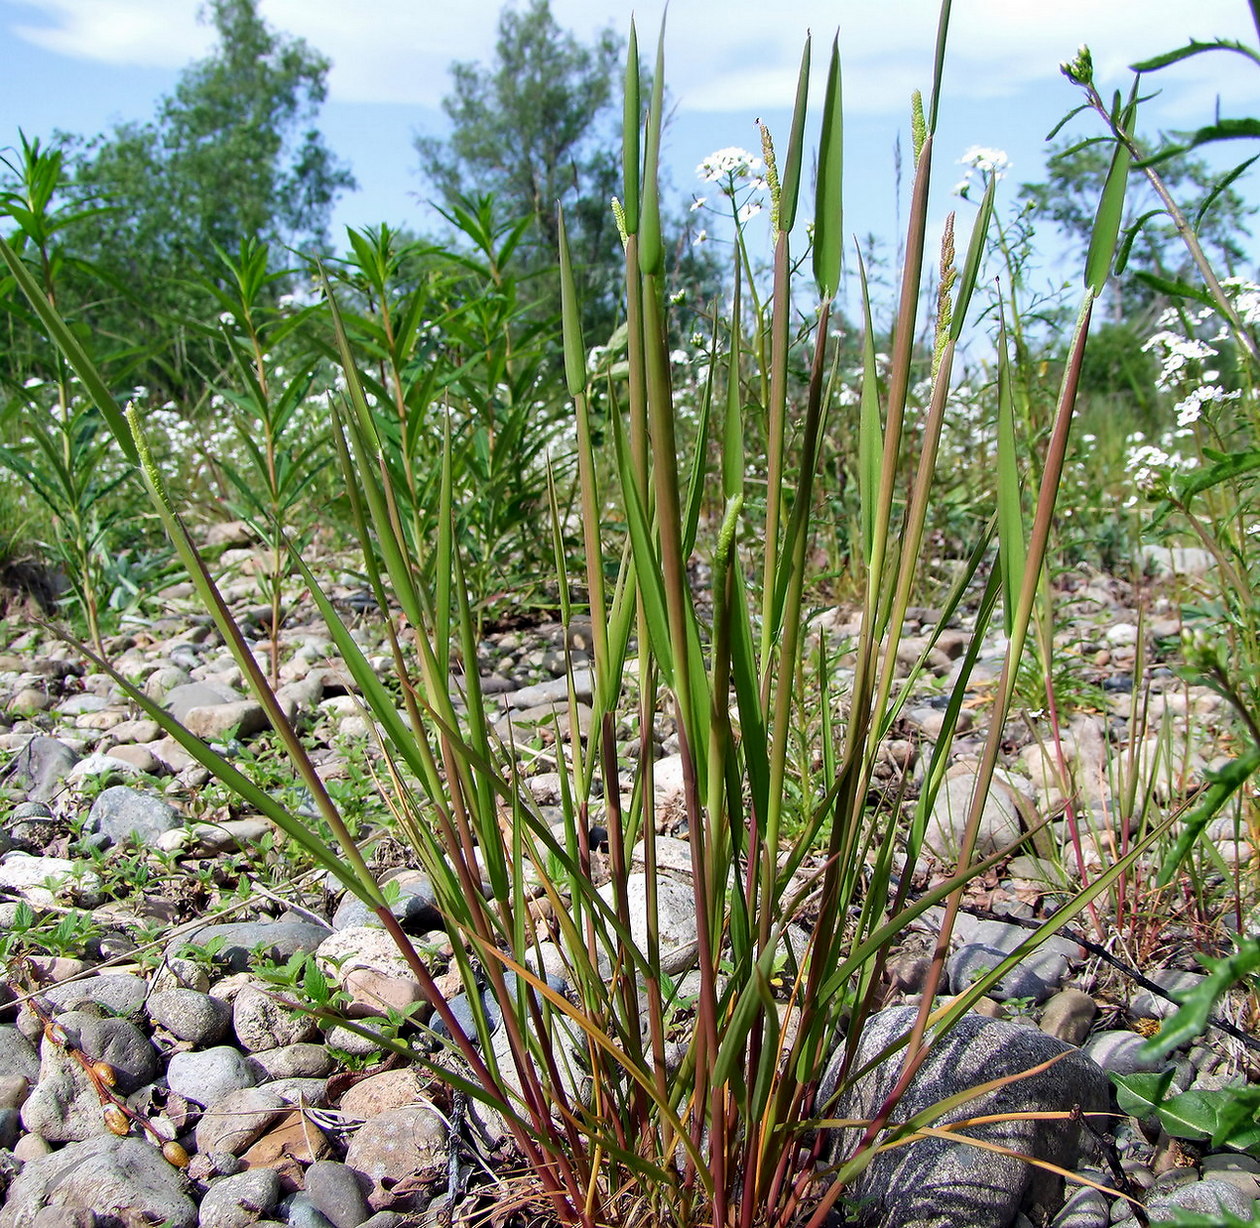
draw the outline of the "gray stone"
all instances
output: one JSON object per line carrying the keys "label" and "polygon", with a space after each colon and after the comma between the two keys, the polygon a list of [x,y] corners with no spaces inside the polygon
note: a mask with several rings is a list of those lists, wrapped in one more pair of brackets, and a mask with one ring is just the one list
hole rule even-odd
{"label": "gray stone", "polygon": [[[966,943],[949,957],[946,967],[952,992],[961,993],[1007,959],[1007,952],[980,943]],[[1057,979],[1052,982],[1043,978],[1029,961],[1022,961],[986,990],[988,996],[998,1001],[1014,999],[1031,999],[1036,1003],[1041,1003],[1050,997],[1057,987]],[[1059,964],[1060,975],[1066,971],[1066,964]]]}
{"label": "gray stone", "polygon": [[277,996],[257,985],[245,985],[237,994],[232,1004],[232,1022],[237,1038],[244,1049],[249,1052],[274,1049],[310,1039],[318,1033],[317,1024],[312,1018],[284,1005]]}
{"label": "gray stone", "polygon": [[284,1200],[281,1205],[281,1213],[284,1218],[283,1222],[291,1228],[336,1228],[316,1207],[304,1191],[298,1191]]}
{"label": "gray stone", "polygon": [[76,1065],[69,1065],[70,1058],[62,1069],[48,1071],[34,1087],[20,1110],[21,1122],[26,1130],[49,1142],[79,1142],[109,1133],[103,1117],[101,1102],[87,1075]]}
{"label": "gray stone", "polygon": [[423,1102],[381,1113],[367,1121],[354,1134],[347,1151],[345,1164],[376,1184],[387,1182],[395,1183],[409,1176],[421,1177],[425,1174],[438,1175],[445,1170],[448,1135],[444,1122],[433,1107]]}
{"label": "gray stone", "polygon": [[1166,1063],[1161,1059],[1157,1060],[1143,1056],[1140,1052],[1145,1044],[1145,1038],[1138,1034],[1126,1031],[1105,1031],[1091,1036],[1081,1050],[1107,1073],[1124,1075],[1162,1070]]}
{"label": "gray stone", "polygon": [[316,1161],[306,1169],[304,1188],[308,1198],[323,1215],[337,1228],[356,1228],[369,1218],[371,1213],[360,1178],[352,1168],[335,1161]]}
{"label": "gray stone", "polygon": [[194,931],[175,945],[205,946],[214,939],[221,940],[217,955],[234,973],[248,969],[251,954],[256,948],[273,961],[282,963],[295,953],[315,950],[331,931],[328,927],[307,921],[281,919],[276,921],[257,921],[213,924]]}
{"label": "gray stone", "polygon": [[18,1110],[14,1108],[0,1108],[0,1149],[10,1151],[16,1143],[22,1129],[22,1124]]}
{"label": "gray stone", "polygon": [[1228,1182],[1236,1186],[1249,1197],[1260,1198],[1260,1161],[1250,1155],[1228,1152],[1205,1156],[1201,1165],[1202,1176]]}
{"label": "gray stone", "polygon": [[199,1228],[248,1228],[257,1223],[261,1216],[268,1215],[276,1208],[280,1197],[280,1179],[275,1169],[257,1168],[217,1179],[211,1183],[201,1203],[199,1213]]}
{"label": "gray stone", "polygon": [[1209,1177],[1197,1182],[1192,1181],[1170,1190],[1153,1193],[1146,1204],[1152,1222],[1173,1220],[1176,1209],[1211,1215],[1223,1212],[1250,1220],[1256,1209],[1256,1201],[1229,1182],[1213,1177]]}
{"label": "gray stone", "polygon": [[170,1089],[188,1100],[206,1107],[216,1102],[231,1091],[251,1087],[257,1082],[256,1076],[245,1055],[232,1046],[219,1046],[203,1051],[172,1054],[167,1071],[167,1081]]}
{"label": "gray stone", "polygon": [[321,1078],[331,1074],[334,1068],[334,1062],[325,1045],[309,1042],[298,1042],[277,1048],[256,1052],[250,1058],[251,1064],[263,1074],[260,1082],[293,1078]]}
{"label": "gray stone", "polygon": [[131,840],[140,845],[151,844],[161,833],[183,826],[183,820],[175,808],[161,798],[124,785],[116,785],[104,790],[92,805],[88,818],[88,830],[106,835],[111,843],[121,843]]}
{"label": "gray stone", "polygon": [[1211,552],[1201,547],[1185,547],[1144,544],[1139,549],[1138,556],[1140,564],[1144,570],[1157,577],[1166,578],[1179,576],[1186,577],[1209,574],[1215,567],[1216,562]]}
{"label": "gray stone", "polygon": [[[391,905],[391,911],[409,933],[417,934],[440,928],[444,922],[436,905],[436,898],[430,879],[420,871],[406,871],[389,880],[397,885],[398,897]],[[338,931],[352,927],[380,926],[380,922],[365,902],[348,893],[341,900],[332,920],[333,929]]]}
{"label": "gray stone", "polygon": [[1107,1197],[1097,1190],[1090,1187],[1081,1187],[1072,1192],[1062,1209],[1051,1222],[1050,1228],[1106,1228],[1110,1222],[1110,1205]]}
{"label": "gray stone", "polygon": [[245,699],[234,702],[195,707],[188,710],[182,722],[188,731],[205,740],[212,741],[231,735],[245,739],[270,727],[265,711],[260,704],[252,700]]}
{"label": "gray stone", "polygon": [[[978,765],[970,761],[960,761],[948,769],[928,819],[924,837],[925,848],[943,860],[950,861],[957,857],[978,775]],[[985,801],[976,837],[975,856],[986,856],[1017,841],[1023,832],[1021,812],[1027,804],[1007,777],[1000,771],[994,773],[992,786]]]}
{"label": "gray stone", "polygon": [[[58,1016],[57,1021],[69,1042],[93,1060],[106,1062],[113,1068],[116,1093],[125,1096],[155,1079],[160,1071],[159,1057],[151,1042],[135,1024],[124,1018],[96,1016],[83,1011],[70,1011]],[[41,1078],[50,1069],[58,1069],[67,1056],[65,1050],[45,1038],[41,1045]]]}
{"label": "gray stone", "polygon": [[[1007,1228],[1021,1207],[1048,1210],[1058,1203],[1058,1181],[1020,1159],[933,1137],[877,1155],[851,1189],[856,1197],[870,1196],[862,1222],[886,1228]],[[942,1115],[937,1125],[981,1114],[1058,1110],[1106,1111],[1110,1103],[1109,1085],[1100,1070],[1069,1047],[1036,1030],[968,1014],[934,1044],[895,1111],[893,1121],[903,1121],[948,1096],[1005,1075],[1019,1074],[1065,1053],[1052,1067],[968,1100]],[[1021,1153],[1069,1168],[1076,1159],[1082,1133],[1078,1122],[1010,1120],[974,1128],[969,1133]],[[861,1120],[873,1117],[900,1077],[904,1054],[899,1051],[872,1069],[825,1108],[828,1115]],[[875,1014],[866,1025],[854,1061],[856,1070],[870,1062],[890,1044],[909,1033],[917,1008],[895,1007]],[[837,1130],[827,1149],[833,1160],[847,1156],[860,1139],[861,1130]],[[823,1076],[824,1101],[836,1089],[844,1054],[842,1045]]]}
{"label": "gray stone", "polygon": [[[657,900],[662,968],[673,976],[691,966],[697,949],[697,929],[695,897],[693,888],[680,882],[662,877],[657,884]],[[641,950],[646,951],[648,938],[647,927],[647,875],[633,872],[626,877],[626,894],[632,937]],[[612,884],[599,887],[599,894],[611,905],[613,901]]]}
{"label": "gray stone", "polygon": [[43,994],[62,1011],[76,1010],[86,1004],[102,1008],[111,1014],[137,1021],[143,1019],[147,988],[145,981],[140,977],[126,973],[103,973],[52,987]]}
{"label": "gray stone", "polygon": [[92,1210],[118,1224],[129,1214],[133,1223],[167,1224],[171,1228],[195,1228],[198,1210],[188,1193],[184,1174],[169,1164],[155,1147],[139,1139],[107,1135],[73,1143],[44,1157],[29,1162],[14,1181],[0,1216],[0,1228],[29,1228],[38,1212],[49,1205],[72,1210]]}
{"label": "gray stone", "polygon": [[6,774],[9,786],[24,792],[27,799],[33,801],[48,801],[57,794],[63,779],[80,757],[79,753],[65,743],[50,737],[36,735],[13,759]]}
{"label": "gray stone", "polygon": [[[185,722],[190,712],[195,708],[215,706],[242,701],[246,697],[234,689],[220,684],[205,682],[185,682],[166,689],[161,703],[181,723]],[[157,677],[152,675],[150,681]]]}
{"label": "gray stone", "polygon": [[1201,986],[1206,978],[1205,974],[1177,969],[1159,969],[1147,974],[1148,978],[1167,992],[1172,997],[1167,997],[1146,989],[1139,990],[1134,996],[1130,1005],[1130,1012],[1137,1017],[1164,1019],[1170,1016],[1178,1009],[1178,1002],[1188,993]]}
{"label": "gray stone", "polygon": [[392,1029],[383,1021],[370,1018],[355,1021],[354,1027],[339,1025],[330,1028],[326,1034],[326,1042],[330,1049],[340,1050],[355,1057],[364,1057],[375,1053],[384,1048],[383,1040],[392,1034]]}
{"label": "gray stone", "polygon": [[30,1228],[97,1228],[99,1222],[92,1210],[86,1208],[72,1209],[60,1207],[48,1207],[36,1213]]}
{"label": "gray stone", "polygon": [[217,1098],[204,1114],[194,1131],[198,1151],[227,1151],[237,1156],[264,1134],[282,1114],[286,1107],[282,1099],[265,1087],[244,1087]]}
{"label": "gray stone", "polygon": [[220,999],[190,989],[174,988],[153,993],[148,999],[147,1008],[151,1021],[179,1039],[187,1041],[200,1048],[214,1045],[224,1037],[231,1023],[233,1007]]}
{"label": "gray stone", "polygon": [[10,1025],[0,1026],[0,1076],[18,1076],[32,1083],[39,1077],[39,1058],[35,1046],[17,1028]]}
{"label": "gray stone", "polygon": [[327,1079],[319,1077],[307,1077],[295,1076],[270,1081],[264,1086],[287,1104],[293,1106],[303,1105],[311,1107],[325,1107],[328,1101],[327,1090]]}
{"label": "gray stone", "polygon": [[97,875],[70,860],[49,856],[34,856],[13,850],[0,858],[0,887],[8,887],[35,906],[48,907],[58,904],[58,895],[79,899],[99,891],[100,881]]}

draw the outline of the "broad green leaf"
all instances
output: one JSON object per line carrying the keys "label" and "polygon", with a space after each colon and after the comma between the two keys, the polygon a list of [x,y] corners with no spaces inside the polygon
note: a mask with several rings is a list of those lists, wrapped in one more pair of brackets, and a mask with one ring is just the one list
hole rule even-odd
{"label": "broad green leaf", "polygon": [[779,228],[784,233],[790,232],[794,224],[798,205],[808,94],[808,85],[811,51],[811,38],[807,35],[803,50],[796,91],[791,130],[786,157],[780,177]]}
{"label": "broad green leaf", "polygon": [[[1183,817],[1181,830],[1175,843],[1166,856],[1161,866],[1156,885],[1159,890],[1170,884],[1178,868],[1202,833],[1207,824],[1260,767],[1260,748],[1254,748],[1217,770],[1205,772],[1209,783],[1202,800],[1191,813]],[[1153,1051],[1154,1040],[1146,1047]],[[1167,1052],[1175,1043],[1162,1051]]]}
{"label": "broad green leaf", "polygon": [[1127,1075],[1113,1074],[1111,1078],[1116,1090],[1117,1103],[1122,1112],[1139,1119],[1150,1118],[1165,1100],[1175,1074],[1175,1070],[1169,1069],[1161,1072],[1141,1072]]}
{"label": "broad green leaf", "polygon": [[1156,1061],[1202,1035],[1218,1002],[1235,984],[1260,969],[1260,938],[1239,937],[1240,949],[1229,956],[1218,958],[1200,955],[1199,959],[1209,969],[1208,975],[1191,990],[1181,996],[1179,1009],[1164,1022],[1158,1033],[1144,1044],[1140,1053],[1145,1057]]}
{"label": "broad green leaf", "polygon": [[[1128,147],[1117,139],[1092,230],[1085,265],[1085,283],[1095,296],[1100,295],[1111,273],[1123,216],[1128,177],[1132,159]],[[1135,108],[1132,103],[1125,113],[1125,129],[1130,129]]]}
{"label": "broad green leaf", "polygon": [[834,297],[839,287],[844,242],[843,219],[843,116],[838,35],[833,41],[822,115],[815,197],[813,271],[820,295],[825,300]]}
{"label": "broad green leaf", "polygon": [[1225,118],[1197,130],[1186,142],[1161,148],[1158,152],[1138,163],[1139,167],[1155,166],[1169,159],[1186,153],[1204,145],[1221,141],[1260,138],[1260,119],[1250,118]]}

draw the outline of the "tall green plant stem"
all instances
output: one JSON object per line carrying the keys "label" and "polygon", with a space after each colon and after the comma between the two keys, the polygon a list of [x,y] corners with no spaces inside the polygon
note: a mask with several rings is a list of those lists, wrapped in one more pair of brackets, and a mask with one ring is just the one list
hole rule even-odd
{"label": "tall green plant stem", "polygon": [[1122,144],[1152,186],[1218,309],[1229,324],[1236,340],[1247,352],[1252,363],[1260,366],[1260,344],[1243,322],[1226,294],[1198,238],[1195,228],[1175,200],[1156,168],[1145,161],[1145,155],[1132,132],[1106,105],[1092,82],[1078,82],[1085,93],[1088,105],[1100,115],[1117,141]]}
{"label": "tall green plant stem", "polygon": [[[1027,560],[1006,655],[957,862],[962,867],[971,864],[982,813],[1000,753],[1005,721],[1015,689],[1017,674],[1036,599],[1053,520],[1053,514],[1066,453],[1088,328],[1095,296],[1088,290],[1078,317],[1061,390],[1029,542]],[[924,986],[921,1004],[909,1037],[902,1072],[883,1106],[877,1111],[852,1154],[856,1155],[871,1145],[927,1056],[924,1036],[933,1001],[942,977],[951,934],[965,894],[961,887],[949,897],[940,936]]]}

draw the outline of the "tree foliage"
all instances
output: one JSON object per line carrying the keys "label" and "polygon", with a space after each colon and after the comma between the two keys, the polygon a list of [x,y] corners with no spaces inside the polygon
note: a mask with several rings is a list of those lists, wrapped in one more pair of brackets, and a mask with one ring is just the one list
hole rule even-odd
{"label": "tree foliage", "polygon": [[[530,217],[534,222],[522,243],[525,269],[535,273],[555,266],[557,246],[556,204],[564,206],[569,237],[578,262],[579,287],[595,336],[606,335],[619,293],[618,266],[620,243],[608,201],[618,187],[617,142],[613,108],[622,40],[607,28],[588,47],[558,25],[547,0],[531,0],[524,10],[506,6],[500,14],[494,61],[488,66],[458,61],[451,66],[452,90],[442,103],[453,128],[447,140],[424,136],[415,141],[423,172],[434,186],[437,204],[449,212],[453,205],[479,195],[494,194],[503,217]],[[534,294],[551,306],[558,288],[539,285]]]}
{"label": "tree foliage", "polygon": [[[209,0],[205,14],[219,37],[211,56],[189,66],[149,123],[127,122],[88,142],[69,140],[75,193],[108,208],[88,215],[73,233],[74,249],[117,291],[110,303],[97,302],[92,315],[98,331],[128,340],[150,354],[143,379],[177,396],[190,395],[197,376],[196,339],[181,331],[176,347],[165,346],[174,323],[196,317],[209,300],[196,286],[209,269],[221,273],[214,250],[235,251],[243,239],[257,240],[273,248],[325,249],[332,208],[339,193],[355,186],[351,175],[328,148],[313,122],[325,97],[329,61],[302,41],[272,30],[257,13],[257,0]],[[99,288],[80,287],[82,300],[99,299]]]}

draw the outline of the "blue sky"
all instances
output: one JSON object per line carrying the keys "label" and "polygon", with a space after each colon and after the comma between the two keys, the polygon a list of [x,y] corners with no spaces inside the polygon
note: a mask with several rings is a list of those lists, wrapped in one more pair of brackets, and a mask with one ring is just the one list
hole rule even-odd
{"label": "blue sky", "polygon": [[[668,136],[667,161],[680,194],[702,191],[693,169],[709,151],[732,144],[757,149],[756,117],[764,118],[784,140],[803,39],[813,30],[817,99],[831,37],[840,31],[846,109],[846,227],[861,236],[873,231],[891,241],[898,227],[893,170],[893,141],[906,131],[909,93],[929,87],[937,13],[935,0],[776,0],[673,0],[667,33],[667,80],[677,107]],[[1127,89],[1126,64],[1185,43],[1188,37],[1256,40],[1245,0],[1006,0],[955,0],[937,164],[938,216],[962,170],[951,164],[974,144],[1004,149],[1013,163],[1007,195],[1012,198],[1018,181],[1040,178],[1045,135],[1080,99],[1057,69],[1084,41],[1092,48],[1100,85]],[[273,26],[304,37],[334,61],[321,125],[332,147],[350,163],[362,189],[341,201],[337,226],[387,222],[433,228],[411,141],[416,133],[442,134],[441,106],[451,60],[490,60],[499,0],[438,4],[430,0],[262,0],[261,11]],[[56,128],[87,135],[123,120],[146,120],[187,62],[209,50],[210,34],[196,19],[198,0],[0,0],[0,146],[12,143],[18,127],[44,137]],[[1256,70],[1241,57],[1217,52],[1151,77],[1160,94],[1144,107],[1144,127],[1149,131],[1208,123],[1218,103],[1226,116],[1255,112]],[[643,45],[654,43],[661,7],[622,0],[551,0],[556,19],[585,40],[606,24],[624,33],[634,8]],[[1085,136],[1098,128],[1084,119],[1071,130]]]}

